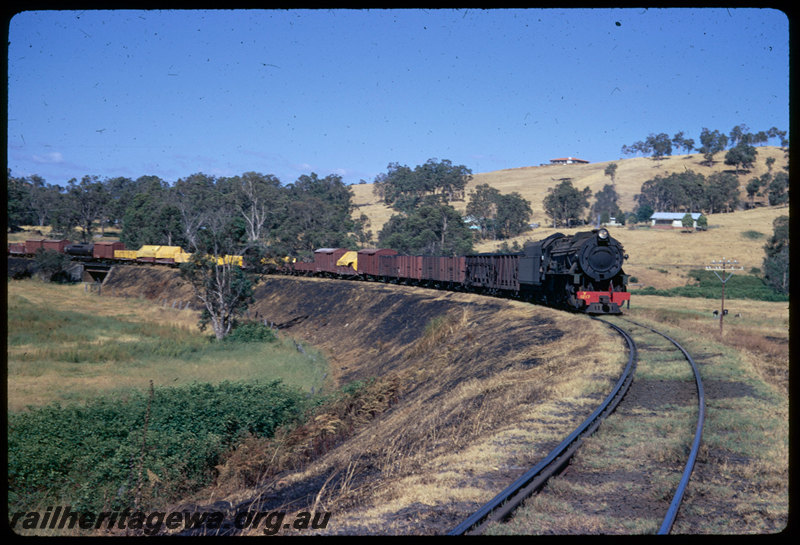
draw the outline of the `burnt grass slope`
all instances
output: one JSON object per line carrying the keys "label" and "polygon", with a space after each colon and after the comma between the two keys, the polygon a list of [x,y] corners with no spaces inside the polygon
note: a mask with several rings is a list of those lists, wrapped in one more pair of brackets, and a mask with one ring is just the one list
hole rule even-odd
{"label": "burnt grass slope", "polygon": [[[232,515],[245,509],[264,511],[327,511],[332,514],[324,533],[343,534],[440,534],[448,531],[543,457],[592,411],[611,389],[626,360],[622,342],[608,328],[588,318],[519,302],[467,294],[364,282],[270,276],[259,284],[249,318],[273,322],[284,335],[319,348],[328,359],[331,390],[360,380],[380,392],[352,410],[364,417],[349,420],[342,432],[341,415],[321,414],[303,430],[270,441],[251,439],[220,465],[217,485],[187,500],[180,508],[207,510],[228,509]],[[145,267],[117,267],[103,284],[103,295],[150,298],[162,304],[191,300],[191,290],[173,270]],[[263,536],[265,528],[250,528],[240,533]],[[303,450],[304,457],[285,455],[291,448]]]}

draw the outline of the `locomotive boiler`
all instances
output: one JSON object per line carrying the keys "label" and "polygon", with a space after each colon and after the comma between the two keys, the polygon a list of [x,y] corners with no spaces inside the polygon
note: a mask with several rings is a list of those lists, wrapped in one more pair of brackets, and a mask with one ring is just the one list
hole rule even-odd
{"label": "locomotive boiler", "polygon": [[564,306],[594,314],[618,314],[623,303],[630,300],[630,295],[627,291],[627,277],[622,269],[624,260],[628,257],[620,243],[610,235],[606,229],[596,229],[589,232],[583,232],[568,236],[558,232],[538,242],[528,244],[524,248],[524,255],[520,257],[518,272],[521,292],[531,298],[545,304]]}

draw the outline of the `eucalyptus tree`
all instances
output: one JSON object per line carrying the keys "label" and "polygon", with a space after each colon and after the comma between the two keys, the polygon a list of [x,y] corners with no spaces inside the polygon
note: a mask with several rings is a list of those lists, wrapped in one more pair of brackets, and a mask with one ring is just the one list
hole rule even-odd
{"label": "eucalyptus tree", "polygon": [[615,184],[616,173],[618,169],[618,164],[612,161],[604,170],[604,175],[605,175],[611,178],[612,185]]}
{"label": "eucalyptus tree", "polygon": [[206,225],[208,218],[222,206],[228,205],[229,196],[221,192],[216,185],[216,178],[202,173],[197,173],[176,181],[171,188],[172,201],[180,213],[184,238],[192,250],[196,250],[199,246],[198,232]]}
{"label": "eucalyptus tree", "polygon": [[110,197],[104,183],[100,181],[98,176],[87,176],[82,177],[80,182],[73,178],[68,183],[64,205],[71,208],[75,214],[71,216],[76,226],[80,227],[80,237],[85,242],[92,240],[95,221],[103,219],[109,207]]}
{"label": "eucalyptus tree", "polygon": [[249,248],[241,218],[236,215],[235,206],[230,202],[223,202],[205,214],[202,226],[195,235],[196,250],[188,262],[180,265],[181,276],[191,285],[196,298],[200,303],[202,310],[199,323],[200,328],[204,329],[210,324],[217,340],[222,340],[231,332],[253,301],[254,286],[258,281],[258,277],[227,256],[247,254]]}
{"label": "eucalyptus tree", "polygon": [[282,190],[280,180],[273,175],[254,172],[247,172],[231,179],[235,207],[245,222],[248,241],[253,242],[260,241],[265,242],[268,237],[268,232],[277,224],[280,211],[286,207],[286,195]]}
{"label": "eucalyptus tree", "polygon": [[595,202],[592,208],[592,214],[595,216],[603,216],[604,214],[608,217],[614,217],[619,218],[621,215],[621,211],[618,205],[618,195],[612,184],[605,184],[601,191],[594,194]]}
{"label": "eucalyptus tree", "polygon": [[781,293],[788,294],[790,289],[789,258],[790,254],[789,247],[790,240],[789,235],[790,226],[789,217],[784,215],[777,218],[773,221],[773,234],[764,247],[765,253],[765,257],[763,261],[763,269],[765,281]]}
{"label": "eucalyptus tree", "polygon": [[8,174],[7,183],[7,229],[12,232],[20,230],[21,225],[28,224],[32,217],[30,211],[31,191],[30,184],[23,178],[16,177],[12,176],[10,169],[7,169]]}
{"label": "eucalyptus tree", "polygon": [[767,187],[768,195],[768,201],[771,206],[789,203],[789,176],[787,172],[782,171],[775,174]]}
{"label": "eucalyptus tree", "polygon": [[724,161],[726,165],[734,166],[737,173],[743,169],[748,169],[752,168],[758,154],[756,148],[749,144],[741,140],[738,144],[733,147],[726,153]]}
{"label": "eucalyptus tree", "polygon": [[656,134],[650,134],[646,141],[647,148],[652,152],[653,159],[660,159],[666,156],[670,156],[672,153],[672,142],[666,133],[660,133]]}
{"label": "eucalyptus tree", "polygon": [[557,227],[561,225],[569,227],[576,221],[582,217],[584,209],[589,206],[588,200],[591,195],[591,190],[587,186],[583,190],[579,190],[573,186],[571,178],[562,181],[556,186],[548,189],[548,193],[543,202],[543,205],[546,213],[553,221],[553,226]]}
{"label": "eucalyptus tree", "polygon": [[525,199],[517,192],[513,192],[509,194],[502,194],[498,196],[496,226],[500,240],[501,239],[511,238],[521,234],[530,229],[530,221],[532,214],[531,203]]}
{"label": "eucalyptus tree", "polygon": [[728,137],[717,130],[712,131],[704,127],[701,132],[700,137],[701,147],[697,150],[704,156],[705,164],[709,165],[713,164],[713,156],[726,148],[728,141]]}
{"label": "eucalyptus tree", "polygon": [[413,255],[463,255],[472,251],[472,235],[459,212],[449,204],[444,204],[433,196],[429,196],[418,206],[409,212],[394,214],[384,226],[378,236],[380,246],[393,248],[402,253]]}
{"label": "eucalyptus tree", "polygon": [[739,203],[739,181],[738,177],[728,172],[717,172],[708,177],[706,183],[706,192],[707,206],[709,213],[728,211],[732,211]]}
{"label": "eucalyptus tree", "polygon": [[480,236],[484,239],[497,237],[496,221],[498,210],[498,199],[500,195],[500,191],[486,184],[478,184],[470,194],[470,198],[466,208],[466,212],[467,216],[473,219],[480,231]]}
{"label": "eucalyptus tree", "polygon": [[399,211],[408,213],[416,207],[428,196],[435,195],[439,196],[439,201],[445,204],[456,200],[463,200],[466,185],[472,177],[472,171],[463,165],[453,165],[451,161],[432,158],[422,165],[418,165],[413,169],[407,166],[396,163],[390,163],[387,168],[387,172],[379,174],[375,179],[373,191],[385,204]]}
{"label": "eucalyptus tree", "polygon": [[672,143],[675,148],[682,148],[686,154],[690,153],[694,149],[695,143],[694,139],[686,138],[682,130],[674,135],[672,139]]}
{"label": "eucalyptus tree", "polygon": [[286,201],[278,226],[271,235],[271,245],[276,252],[300,255],[310,255],[315,249],[323,247],[357,247],[358,240],[364,240],[364,215],[359,219],[352,219],[355,208],[352,189],[343,183],[341,176],[332,174],[322,178],[313,172],[309,175],[302,175],[294,182],[286,186]]}
{"label": "eucalyptus tree", "polygon": [[36,225],[42,226],[47,225],[53,211],[57,205],[61,188],[47,184],[43,178],[37,175],[33,175],[28,178],[30,185],[30,206],[31,212],[36,216]]}

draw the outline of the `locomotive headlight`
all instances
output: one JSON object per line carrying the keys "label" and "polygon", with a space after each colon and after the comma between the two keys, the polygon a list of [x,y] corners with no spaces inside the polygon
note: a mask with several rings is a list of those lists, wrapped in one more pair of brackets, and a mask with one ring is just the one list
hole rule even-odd
{"label": "locomotive headlight", "polygon": [[609,232],[605,229],[600,229],[598,232],[598,238],[603,241],[607,240],[609,237]]}

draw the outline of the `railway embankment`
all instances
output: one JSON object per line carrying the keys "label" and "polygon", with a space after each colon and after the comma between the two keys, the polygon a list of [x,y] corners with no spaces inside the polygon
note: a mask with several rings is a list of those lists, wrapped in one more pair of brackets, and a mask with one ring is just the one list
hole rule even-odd
{"label": "railway embankment", "polygon": [[[374,283],[274,276],[265,278],[257,287],[249,318],[274,323],[281,333],[320,349],[328,359],[333,388],[370,380],[392,384],[392,402],[300,466],[285,469],[265,480],[254,479],[248,468],[263,468],[279,446],[274,442],[253,442],[222,464],[220,481],[191,500],[197,507],[223,499],[232,507],[247,505],[262,510],[324,508],[332,514],[327,533],[445,533],[545,455],[590,413],[611,389],[625,362],[622,340],[596,321],[538,306],[472,295]],[[173,270],[121,266],[110,273],[103,286],[103,295],[148,298],[163,305],[191,301],[191,290]]]}

